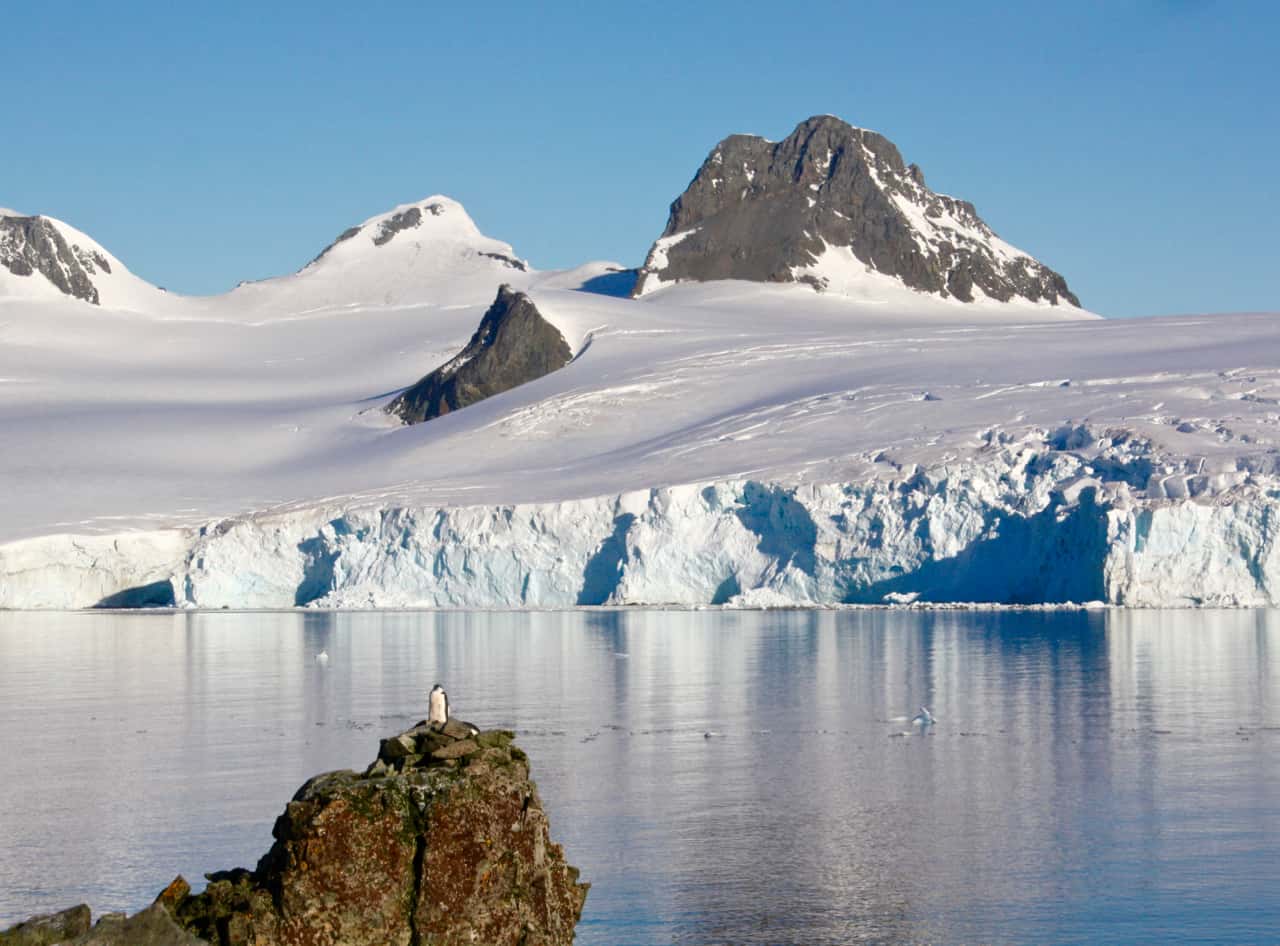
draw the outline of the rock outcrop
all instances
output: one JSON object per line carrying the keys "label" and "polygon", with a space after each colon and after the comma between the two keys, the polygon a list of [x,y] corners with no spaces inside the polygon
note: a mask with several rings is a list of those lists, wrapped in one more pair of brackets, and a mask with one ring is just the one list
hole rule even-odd
{"label": "rock outcrop", "polygon": [[[563,946],[572,942],[588,889],[550,838],[548,821],[529,775],[528,761],[509,731],[485,731],[453,720],[441,730],[422,723],[382,742],[377,760],[363,773],[341,771],[315,776],[301,787],[274,826],[275,843],[253,871],[243,869],[211,874],[205,891],[195,895],[179,877],[147,909],[129,918],[112,914],[67,942],[76,946],[194,946],[437,946],[481,943],[493,946]],[[13,938],[35,920],[0,935],[3,946],[42,946],[59,940]],[[81,927],[88,927],[88,908],[83,909]]]}
{"label": "rock outcrop", "polygon": [[543,376],[568,364],[572,357],[570,348],[560,331],[543,317],[529,297],[504,283],[468,344],[459,354],[424,377],[393,400],[385,409],[409,425],[430,420]]}
{"label": "rock outcrop", "polygon": [[82,904],[55,914],[36,916],[5,931],[0,931],[0,946],[50,946],[70,940],[89,931],[91,922],[91,911],[87,905]]}
{"label": "rock outcrop", "polygon": [[179,925],[161,902],[157,902],[132,916],[116,913],[104,915],[87,933],[67,942],[62,946],[208,946],[207,941],[201,939]]}
{"label": "rock outcrop", "polygon": [[896,146],[884,137],[827,115],[803,121],[785,140],[775,143],[756,136],[732,135],[717,145],[682,195],[671,206],[667,227],[648,255],[635,290],[636,296],[674,282],[731,279],[773,282],[805,282],[820,290],[829,288],[833,270],[869,270],[898,279],[909,288],[969,302],[984,296],[1006,302],[1014,298],[1080,305],[1061,275],[996,237],[970,203],[930,191],[918,166],[905,164]]}
{"label": "rock outcrop", "polygon": [[110,274],[111,265],[102,253],[69,242],[53,222],[42,216],[0,216],[0,265],[16,276],[33,277],[39,273],[64,294],[96,305],[101,301],[92,277],[100,271]]}

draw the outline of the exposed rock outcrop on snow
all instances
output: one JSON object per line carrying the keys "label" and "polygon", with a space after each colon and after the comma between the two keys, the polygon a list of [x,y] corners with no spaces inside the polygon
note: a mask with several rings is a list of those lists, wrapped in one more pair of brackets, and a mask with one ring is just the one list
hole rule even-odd
{"label": "exposed rock outcrop on snow", "polygon": [[[172,605],[198,607],[560,607],[578,605],[814,605],[972,602],[1026,604],[1099,601],[1130,606],[1275,606],[1280,602],[1280,479],[1265,455],[1226,471],[1158,455],[1126,433],[1072,428],[1017,440],[997,436],[970,457],[923,468],[880,455],[867,477],[853,482],[805,483],[740,479],[641,490],[591,499],[497,506],[409,507],[318,506],[286,513],[243,516],[186,534],[180,558],[171,542],[118,546],[108,538],[78,537],[79,569],[101,577],[92,585],[76,573],[53,538],[24,556],[21,542],[0,548],[0,606],[92,606],[117,572],[114,602],[157,589],[154,576],[167,573]],[[132,590],[127,583],[141,573],[151,583]]]}
{"label": "exposed rock outcrop on snow", "polygon": [[459,409],[543,376],[568,364],[573,354],[559,330],[545,319],[528,296],[504,284],[467,345],[454,357],[418,381],[390,403],[386,410],[408,424],[419,423]]}
{"label": "exposed rock outcrop on snow", "polygon": [[111,274],[111,262],[97,246],[86,247],[69,241],[53,220],[39,216],[0,216],[0,265],[16,276],[45,280],[64,295],[97,305],[101,299],[93,278],[100,272]]}
{"label": "exposed rock outcrop on snow", "polygon": [[[459,203],[441,195],[434,195],[417,204],[402,205],[345,230],[305,268],[305,272],[330,257],[338,247],[351,241],[355,253],[359,253],[364,242],[375,248],[381,248],[392,242],[400,233],[406,236],[401,242],[414,242],[414,237],[425,240],[427,249],[462,258],[473,257],[495,262],[516,271],[528,272],[528,264],[514,255],[509,245],[491,240],[480,233]],[[417,241],[414,248],[421,249],[423,244]]]}
{"label": "exposed rock outcrop on snow", "polygon": [[[72,946],[419,946],[472,943],[569,946],[589,889],[550,837],[548,821],[530,776],[528,760],[508,731],[479,731],[452,721],[441,730],[423,723],[381,742],[378,758],[363,774],[342,770],[313,777],[300,788],[274,826],[275,843],[253,871],[241,869],[213,874],[205,891],[193,895],[185,880],[177,878],[150,907],[131,917],[108,915],[90,929],[88,908],[80,907],[54,918],[38,918],[0,935],[4,946],[42,946],[60,941]],[[30,938],[51,929],[66,939]]]}
{"label": "exposed rock outcrop on snow", "polygon": [[906,165],[894,144],[877,133],[857,128],[831,116],[818,116],[801,123],[785,140],[776,143],[750,135],[731,135],[715,147],[683,194],[672,204],[666,229],[650,251],[635,290],[637,296],[674,282],[728,279],[807,283],[819,289],[844,291],[868,271],[895,278],[910,288],[968,302],[982,297],[1080,305],[1060,275],[999,238],[981,219],[971,203],[930,191],[918,166]]}

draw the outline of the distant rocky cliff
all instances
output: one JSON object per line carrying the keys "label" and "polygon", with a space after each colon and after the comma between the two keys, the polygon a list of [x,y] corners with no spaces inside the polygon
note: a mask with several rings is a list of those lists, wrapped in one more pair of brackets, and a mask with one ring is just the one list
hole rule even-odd
{"label": "distant rocky cliff", "polygon": [[909,288],[965,301],[986,297],[1002,301],[1021,299],[1080,305],[1061,275],[995,236],[970,203],[930,191],[918,166],[906,165],[894,144],[879,134],[854,127],[832,116],[818,116],[801,123],[785,140],[775,143],[756,136],[732,135],[715,147],[683,194],[671,206],[667,227],[650,251],[635,290],[636,296],[673,282],[730,279],[775,282],[805,282],[820,290],[828,287],[832,265],[851,264],[898,279]]}
{"label": "distant rocky cliff", "polygon": [[0,934],[0,946],[41,946],[64,942],[71,946],[271,946],[566,946],[572,942],[588,889],[549,834],[548,821],[530,777],[527,758],[507,731],[481,732],[452,720],[441,732],[422,723],[382,742],[377,760],[362,774],[344,770],[316,776],[302,786],[274,825],[275,843],[253,871],[241,869],[209,875],[208,889],[197,895],[178,877],[149,908],[133,916],[107,915],[92,927],[86,906],[29,921]]}
{"label": "distant rocky cliff", "polygon": [[503,284],[467,346],[456,356],[421,379],[391,402],[386,410],[411,425],[446,414],[545,375],[566,365],[573,355],[560,331],[545,319],[528,296]]}

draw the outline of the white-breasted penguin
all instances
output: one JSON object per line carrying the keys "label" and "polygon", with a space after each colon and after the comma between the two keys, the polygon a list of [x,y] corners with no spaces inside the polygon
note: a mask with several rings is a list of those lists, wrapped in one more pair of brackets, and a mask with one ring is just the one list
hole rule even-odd
{"label": "white-breasted penguin", "polygon": [[438,682],[429,693],[429,705],[428,722],[433,725],[443,726],[448,722],[450,715],[449,700],[446,692]]}

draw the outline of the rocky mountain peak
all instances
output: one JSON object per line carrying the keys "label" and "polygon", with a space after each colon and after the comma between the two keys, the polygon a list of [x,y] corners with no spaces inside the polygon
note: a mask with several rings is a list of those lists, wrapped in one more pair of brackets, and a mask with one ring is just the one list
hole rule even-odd
{"label": "rocky mountain peak", "polygon": [[912,289],[969,302],[984,298],[1080,305],[1060,275],[998,237],[968,202],[930,191],[919,166],[906,164],[896,146],[885,137],[824,114],[803,121],[780,143],[749,135],[731,135],[714,148],[682,195],[672,204],[667,227],[650,251],[635,290],[637,296],[677,281],[731,279],[773,282],[804,282],[819,290],[840,288],[839,284],[866,272],[890,276]]}
{"label": "rocky mountain peak", "polygon": [[53,219],[40,216],[20,216],[3,212],[0,216],[0,266],[18,278],[45,279],[63,294],[96,305],[100,303],[100,294],[94,279],[99,273],[111,274],[111,262],[99,247],[72,242]]}

